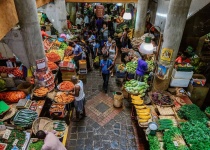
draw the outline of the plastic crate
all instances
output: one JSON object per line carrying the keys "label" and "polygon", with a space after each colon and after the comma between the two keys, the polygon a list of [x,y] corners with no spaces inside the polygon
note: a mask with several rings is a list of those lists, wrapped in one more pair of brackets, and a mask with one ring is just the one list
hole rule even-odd
{"label": "plastic crate", "polygon": [[183,67],[177,66],[176,70],[178,71],[182,71],[189,72],[193,71],[194,67],[193,66],[189,67]]}
{"label": "plastic crate", "polygon": [[117,71],[116,73],[116,77],[119,78],[125,78],[126,76],[126,72],[121,72]]}
{"label": "plastic crate", "polygon": [[79,60],[79,68],[82,69],[86,69],[87,67],[87,65],[86,60]]}

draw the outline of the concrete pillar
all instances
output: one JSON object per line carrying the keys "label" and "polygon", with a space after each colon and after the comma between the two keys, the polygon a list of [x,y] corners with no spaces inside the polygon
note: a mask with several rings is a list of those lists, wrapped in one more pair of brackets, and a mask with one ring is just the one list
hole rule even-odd
{"label": "concrete pillar", "polygon": [[36,64],[36,60],[45,58],[45,54],[40,30],[40,26],[38,20],[37,12],[36,1],[32,0],[23,0],[25,1],[19,0],[14,0],[15,4],[19,21],[20,27],[21,32],[24,43],[30,66],[35,66]]}
{"label": "concrete pillar", "polygon": [[146,21],[146,17],[147,11],[149,0],[138,0],[137,6],[137,10],[136,19],[135,28],[134,37],[139,37],[143,35],[145,30]]}
{"label": "concrete pillar", "polygon": [[70,15],[70,19],[73,25],[74,23],[75,25],[76,17],[76,3],[75,3],[71,2],[73,3],[68,3],[69,9],[70,14],[69,12]]}
{"label": "concrete pillar", "polygon": [[54,1],[56,8],[56,15],[58,19],[57,18],[58,29],[57,29],[59,33],[63,33],[63,29],[67,29],[67,18],[66,5],[65,0],[54,0]]}
{"label": "concrete pillar", "polygon": [[[192,0],[171,0],[169,6],[169,11],[168,11],[166,23],[163,36],[163,41],[162,48],[166,48],[173,49],[173,54],[171,60],[171,66],[172,66],[169,71],[169,74],[168,79],[162,80],[160,80],[156,77],[155,77],[153,85],[153,89],[156,90],[166,90],[168,87],[170,82],[172,69],[174,65],[174,62],[177,56],[182,37],[186,22],[190,6]],[[161,52],[160,51],[159,58],[161,54]],[[164,63],[168,63],[166,62],[161,62]],[[159,62],[161,63],[160,59]]]}
{"label": "concrete pillar", "polygon": [[47,16],[52,23],[54,28],[59,32],[57,33],[63,33],[63,30],[64,28],[67,29],[67,20],[66,16],[67,16],[65,0],[54,0],[54,4],[52,3],[47,4],[46,8],[46,12]]}

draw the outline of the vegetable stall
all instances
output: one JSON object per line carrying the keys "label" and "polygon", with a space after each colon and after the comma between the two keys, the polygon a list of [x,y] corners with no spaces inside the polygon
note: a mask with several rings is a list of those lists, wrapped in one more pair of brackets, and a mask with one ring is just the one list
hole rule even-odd
{"label": "vegetable stall", "polygon": [[[77,74],[72,52],[72,47],[68,46],[65,42],[62,42],[57,39],[56,40],[44,39],[44,46],[47,60],[46,64],[46,68],[40,70],[37,67],[27,68],[22,65],[17,67],[0,66],[0,138],[0,149],[5,150],[10,150],[16,147],[23,150],[40,150],[43,144],[42,140],[36,140],[35,135],[38,130],[42,130],[50,132],[56,131],[55,135],[65,144],[65,140],[68,132],[68,125],[69,125],[73,109],[74,96],[69,94],[74,90],[74,85],[70,80],[72,76]],[[86,61],[83,59],[79,69],[87,70]],[[82,81],[86,75],[87,71],[81,75],[83,75]]]}

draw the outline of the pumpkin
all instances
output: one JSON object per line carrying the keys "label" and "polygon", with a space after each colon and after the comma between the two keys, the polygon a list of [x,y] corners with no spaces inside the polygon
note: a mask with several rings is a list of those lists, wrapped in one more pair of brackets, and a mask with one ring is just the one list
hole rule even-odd
{"label": "pumpkin", "polygon": [[22,91],[12,91],[8,92],[1,92],[0,95],[0,99],[3,100],[8,103],[17,103],[20,99],[24,99],[26,96],[24,92]]}

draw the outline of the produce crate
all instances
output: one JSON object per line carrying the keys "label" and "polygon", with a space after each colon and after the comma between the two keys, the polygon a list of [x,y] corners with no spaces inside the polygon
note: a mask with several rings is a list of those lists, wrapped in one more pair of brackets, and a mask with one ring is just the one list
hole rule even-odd
{"label": "produce crate", "polygon": [[87,74],[87,69],[79,69],[79,74]]}
{"label": "produce crate", "polygon": [[177,66],[176,70],[177,68],[177,71],[182,71],[189,72],[193,71],[194,67],[193,66],[187,67],[183,67]]}
{"label": "produce crate", "polygon": [[126,76],[126,72],[122,72],[118,71],[116,73],[116,77],[119,78],[125,78]]}
{"label": "produce crate", "polygon": [[82,69],[86,69],[87,67],[87,65],[86,60],[79,60],[79,68]]}

